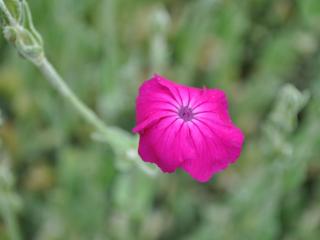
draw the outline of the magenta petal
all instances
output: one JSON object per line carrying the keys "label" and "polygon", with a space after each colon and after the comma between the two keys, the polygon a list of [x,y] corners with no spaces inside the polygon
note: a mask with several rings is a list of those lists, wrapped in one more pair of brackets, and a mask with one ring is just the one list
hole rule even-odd
{"label": "magenta petal", "polygon": [[214,155],[212,154],[210,146],[211,146],[202,132],[195,124],[191,129],[190,136],[193,143],[193,146],[196,150],[195,154],[184,161],[182,168],[188,173],[195,179],[201,182],[206,182],[211,178],[213,174],[217,172],[221,169],[219,166],[217,167],[213,160]]}
{"label": "magenta petal", "polygon": [[241,130],[231,124],[223,124],[217,120],[211,121],[206,120],[206,121],[200,119],[195,121],[198,125],[206,134],[207,139],[212,142],[214,153],[217,159],[220,159],[226,162],[232,163],[239,157],[241,152],[242,146],[244,140],[244,136]]}
{"label": "magenta petal", "polygon": [[146,132],[140,135],[139,146],[138,152],[142,159],[146,162],[156,163],[159,161],[157,156],[154,150],[150,140],[150,132]]}
{"label": "magenta petal", "polygon": [[224,92],[220,90],[216,89],[212,89],[210,90],[204,90],[204,93],[199,104],[196,105],[194,109],[195,113],[196,114],[207,113],[211,113],[219,115],[220,118],[227,122],[231,122],[231,120],[228,111],[228,105],[227,98]]}
{"label": "magenta petal", "polygon": [[137,121],[137,126],[133,130],[134,132],[138,132],[151,125],[162,118],[169,117],[176,113],[179,105],[171,95],[169,90],[165,87],[158,83],[158,81],[154,78],[150,79],[152,80],[147,81],[140,87],[139,94],[137,98],[137,113],[136,117]]}
{"label": "magenta petal", "polygon": [[178,105],[183,105],[183,100],[179,90],[179,85],[175,84],[170,81],[159,75],[155,75],[154,78],[160,85],[168,89],[173,99],[174,99],[180,104]]}
{"label": "magenta petal", "polygon": [[[242,145],[243,140],[243,136],[240,132],[236,132],[240,134],[235,137],[237,138],[233,143],[226,139],[211,134],[209,129],[199,124],[194,124],[196,125],[192,128],[191,135],[192,139],[194,142],[194,146],[197,150],[197,154],[196,157],[190,158],[183,163],[182,168],[187,172],[194,178],[201,182],[205,182],[209,180],[212,176],[214,174],[221,171],[234,161],[239,156]],[[224,134],[218,133],[222,135]]]}
{"label": "magenta petal", "polygon": [[172,172],[176,170],[176,168],[180,166],[183,161],[184,153],[181,143],[181,136],[183,133],[183,125],[177,118],[165,119],[167,120],[162,120],[160,124],[152,127],[140,134],[139,153],[143,160],[147,162],[151,162],[157,164],[162,171],[167,172]]}
{"label": "magenta petal", "polygon": [[244,136],[240,129],[233,124],[228,112],[228,104],[226,95],[223,91],[216,89],[198,89],[177,84],[158,75],[147,81],[140,87],[139,94],[137,98],[137,124],[133,131],[140,134],[139,153],[142,159],[147,162],[155,163],[163,172],[173,172],[179,167],[188,173],[195,179],[201,182],[206,182],[216,173],[228,167],[230,164],[235,162],[240,155],[244,140]]}
{"label": "magenta petal", "polygon": [[153,112],[151,111],[150,117],[148,118],[147,118],[139,123],[137,125],[134,129],[133,127],[133,132],[137,133],[159,121],[162,119],[169,118],[177,116],[175,115],[171,112],[161,110],[157,110],[159,111]]}

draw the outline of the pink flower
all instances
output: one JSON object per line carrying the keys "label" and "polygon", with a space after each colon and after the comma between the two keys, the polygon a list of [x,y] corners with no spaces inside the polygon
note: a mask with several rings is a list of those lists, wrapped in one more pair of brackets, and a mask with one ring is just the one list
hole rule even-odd
{"label": "pink flower", "polygon": [[175,171],[177,168],[181,168],[188,173],[195,179],[201,182],[206,182],[216,173],[226,168],[230,164],[235,162],[239,156],[241,152],[244,136],[240,129],[233,124],[228,113],[228,105],[226,97],[223,91],[216,89],[200,89],[181,85],[170,81],[158,75],[154,75],[150,80],[144,82],[140,88],[136,103],[136,108],[137,114],[136,118],[137,124],[133,131],[140,134],[139,150],[139,154],[144,161],[154,163],[164,172],[170,173]]}

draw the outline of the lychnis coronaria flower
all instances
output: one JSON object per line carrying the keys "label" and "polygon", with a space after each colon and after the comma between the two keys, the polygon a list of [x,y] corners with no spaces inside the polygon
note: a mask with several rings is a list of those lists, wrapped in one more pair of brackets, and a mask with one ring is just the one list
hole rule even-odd
{"label": "lychnis coronaria flower", "polygon": [[234,163],[240,154],[244,140],[244,136],[240,129],[233,124],[228,113],[228,106],[227,99],[223,91],[216,89],[199,89],[178,84],[168,80],[158,75],[154,75],[150,80],[144,82],[140,88],[136,104],[136,118],[137,124],[133,131],[140,134],[139,150],[139,154],[144,161],[154,163],[164,172],[170,173],[175,171],[177,168],[181,168],[188,173],[195,179],[201,182],[206,182],[216,173],[226,168],[229,164]]}

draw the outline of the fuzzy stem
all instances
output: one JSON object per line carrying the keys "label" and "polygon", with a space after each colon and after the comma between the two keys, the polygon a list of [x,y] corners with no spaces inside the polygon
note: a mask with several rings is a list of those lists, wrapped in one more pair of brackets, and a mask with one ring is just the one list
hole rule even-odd
{"label": "fuzzy stem", "polygon": [[[93,125],[96,129],[114,149],[118,154],[123,154],[129,151],[129,153],[131,148],[136,147],[136,141],[129,133],[116,127],[108,126],[89,108],[84,104],[68,86],[53,66],[48,60],[45,55],[41,36],[36,30],[33,25],[31,13],[27,3],[25,0],[20,0],[21,6],[24,11],[24,15],[22,17],[24,24],[17,22],[7,8],[3,0],[0,0],[0,11],[2,11],[7,19],[8,24],[4,26],[4,32],[6,29],[6,39],[13,44],[21,55],[37,66],[44,76],[59,93],[63,97],[71,103],[74,107],[87,122]],[[129,154],[127,157],[128,160],[132,160],[141,165],[140,160],[138,155]],[[152,170],[146,172],[146,167],[140,169],[149,174]]]}
{"label": "fuzzy stem", "polygon": [[46,78],[59,93],[68,100],[69,100],[76,109],[82,115],[85,120],[95,126],[98,131],[105,133],[107,132],[107,127],[98,116],[81,101],[67,85],[62,78],[57,72],[50,62],[48,61],[46,57],[42,57],[36,65]]}

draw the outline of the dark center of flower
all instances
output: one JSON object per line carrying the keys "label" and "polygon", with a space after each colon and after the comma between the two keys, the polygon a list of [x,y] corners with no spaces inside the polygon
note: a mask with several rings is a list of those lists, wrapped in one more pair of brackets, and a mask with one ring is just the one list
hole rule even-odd
{"label": "dark center of flower", "polygon": [[180,108],[178,112],[179,117],[183,119],[185,121],[190,121],[192,120],[194,115],[192,111],[192,109],[187,106],[184,106]]}

